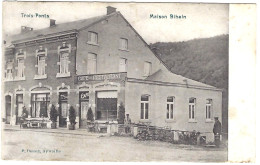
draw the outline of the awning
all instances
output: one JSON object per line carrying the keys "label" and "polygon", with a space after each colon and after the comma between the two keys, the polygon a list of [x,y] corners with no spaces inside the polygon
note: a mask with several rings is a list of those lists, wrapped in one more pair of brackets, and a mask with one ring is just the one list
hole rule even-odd
{"label": "awning", "polygon": [[97,92],[97,98],[117,98],[117,94],[118,96],[117,91],[103,91],[101,92]]}

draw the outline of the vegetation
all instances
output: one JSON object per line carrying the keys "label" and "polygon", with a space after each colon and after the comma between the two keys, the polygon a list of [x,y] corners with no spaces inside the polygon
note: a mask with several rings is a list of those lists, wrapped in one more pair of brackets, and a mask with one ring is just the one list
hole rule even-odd
{"label": "vegetation", "polygon": [[93,112],[91,108],[89,108],[87,114],[87,120],[92,121],[94,121],[94,117]]}
{"label": "vegetation", "polygon": [[217,87],[218,88],[223,89],[223,102],[222,106],[223,114],[222,112],[223,130],[225,132],[227,132],[228,110],[228,67],[229,35],[222,35],[210,38],[196,39],[188,41],[182,42],[159,42],[149,45],[152,49],[162,60],[169,68],[172,72],[194,80]]}
{"label": "vegetation", "polygon": [[69,121],[71,125],[75,125],[76,123],[76,112],[73,106],[70,106],[69,111]]}
{"label": "vegetation", "polygon": [[118,118],[118,123],[120,124],[124,124],[125,114],[125,108],[122,102],[121,102],[119,107]]}
{"label": "vegetation", "polygon": [[58,112],[55,107],[56,106],[52,105],[50,111],[50,120],[53,122],[57,122]]}

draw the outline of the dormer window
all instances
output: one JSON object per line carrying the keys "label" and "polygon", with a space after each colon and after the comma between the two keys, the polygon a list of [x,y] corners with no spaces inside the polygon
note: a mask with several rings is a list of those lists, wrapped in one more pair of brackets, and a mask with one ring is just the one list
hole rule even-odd
{"label": "dormer window", "polygon": [[17,54],[16,52],[16,55],[17,67],[15,67],[16,71],[16,75],[15,79],[18,80],[25,80],[25,62],[26,54],[21,48]]}
{"label": "dormer window", "polygon": [[88,42],[86,43],[97,45],[98,43],[98,34],[94,32],[88,32]]}
{"label": "dormer window", "polygon": [[70,64],[69,58],[71,51],[71,45],[66,43],[67,42],[63,42],[61,47],[60,45],[58,48],[59,62],[57,63],[59,66],[59,73],[57,73],[56,77],[68,77],[70,76],[69,67],[69,62]]}
{"label": "dormer window", "polygon": [[42,79],[47,78],[47,75],[45,69],[47,65],[46,62],[47,52],[47,48],[43,49],[42,45],[41,47],[40,45],[39,49],[36,50],[36,57],[37,61],[35,62],[38,63],[34,66],[37,68],[37,73],[34,78],[35,79]]}

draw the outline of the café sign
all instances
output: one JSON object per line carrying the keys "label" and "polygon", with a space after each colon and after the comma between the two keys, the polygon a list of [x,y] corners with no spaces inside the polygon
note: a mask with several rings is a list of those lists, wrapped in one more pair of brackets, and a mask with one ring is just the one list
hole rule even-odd
{"label": "caf\u00e9 sign", "polygon": [[125,79],[125,75],[122,74],[124,73],[111,73],[109,74],[103,74],[91,75],[87,75],[77,76],[77,82],[82,82],[93,81],[97,81],[112,80],[118,80]]}

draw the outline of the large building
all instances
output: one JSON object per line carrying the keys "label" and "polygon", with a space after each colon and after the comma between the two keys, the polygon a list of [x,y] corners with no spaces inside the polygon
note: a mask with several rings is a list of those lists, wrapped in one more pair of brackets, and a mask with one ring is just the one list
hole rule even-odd
{"label": "large building", "polygon": [[61,24],[57,24],[51,19],[49,28],[37,30],[27,27],[21,26],[21,33],[10,37],[11,45],[6,46],[4,60],[4,98],[5,102],[3,112],[6,124],[16,125],[22,113],[22,107],[25,106],[31,118],[49,117],[49,108],[52,103],[59,109],[59,116],[58,127],[67,127],[66,119],[68,115],[68,108],[71,104],[77,111],[78,128],[85,128],[87,111],[90,107],[94,113],[94,120],[102,122],[118,119],[118,112],[120,104],[125,107],[125,113],[129,115],[133,123],[148,122],[152,125],[161,126],[167,126],[177,130],[190,131],[196,130],[202,132],[208,139],[212,139],[212,130],[214,122],[214,117],[219,117],[221,122],[222,90],[172,73],[162,61],[152,51],[149,46],[124,17],[121,13],[112,7],[107,7],[107,15]]}

